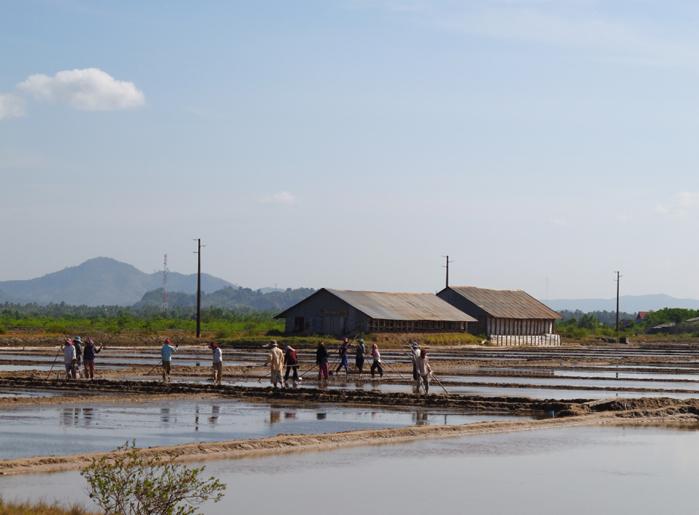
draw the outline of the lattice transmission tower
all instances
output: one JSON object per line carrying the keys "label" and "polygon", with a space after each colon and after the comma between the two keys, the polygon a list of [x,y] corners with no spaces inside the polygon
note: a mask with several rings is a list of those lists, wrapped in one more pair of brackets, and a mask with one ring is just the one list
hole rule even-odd
{"label": "lattice transmission tower", "polygon": [[168,307],[168,291],[167,287],[168,273],[169,271],[167,261],[167,254],[164,254],[163,262],[162,277],[162,309],[167,311]]}

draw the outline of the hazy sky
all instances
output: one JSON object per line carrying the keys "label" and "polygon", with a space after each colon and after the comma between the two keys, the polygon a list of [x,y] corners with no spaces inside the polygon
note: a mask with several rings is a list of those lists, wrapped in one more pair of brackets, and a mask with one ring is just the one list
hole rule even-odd
{"label": "hazy sky", "polygon": [[699,3],[691,1],[475,0],[159,1],[18,0],[3,2],[0,18],[0,153],[2,252],[0,279],[30,278],[98,256],[112,256],[150,272],[158,269],[166,251],[173,271],[194,272],[193,236],[204,239],[204,270],[245,286],[301,286],[414,291],[437,291],[443,284],[442,254],[453,255],[452,282],[499,288],[522,288],[549,297],[613,296],[613,270],[622,269],[625,293],[662,293],[699,297],[698,236],[699,192]]}

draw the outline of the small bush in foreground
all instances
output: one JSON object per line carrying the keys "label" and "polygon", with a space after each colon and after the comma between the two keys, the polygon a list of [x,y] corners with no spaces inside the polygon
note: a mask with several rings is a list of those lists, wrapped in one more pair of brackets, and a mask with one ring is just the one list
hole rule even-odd
{"label": "small bush in foreground", "polygon": [[57,504],[49,504],[42,502],[8,502],[0,499],[0,514],[5,515],[96,515],[95,512],[90,512],[79,506],[63,507]]}
{"label": "small bush in foreground", "polygon": [[88,481],[90,496],[106,514],[133,515],[189,515],[196,514],[199,505],[210,500],[217,502],[223,498],[226,485],[212,477],[205,479],[200,478],[205,467],[189,467],[175,463],[178,454],[162,453],[146,453],[136,448],[134,443],[126,444],[115,451],[114,455],[96,458],[80,473]]}

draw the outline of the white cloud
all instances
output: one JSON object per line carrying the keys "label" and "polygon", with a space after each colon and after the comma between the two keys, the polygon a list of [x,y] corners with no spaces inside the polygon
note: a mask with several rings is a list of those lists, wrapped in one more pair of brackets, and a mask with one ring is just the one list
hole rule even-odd
{"label": "white cloud", "polygon": [[699,192],[679,192],[674,196],[670,202],[657,204],[655,209],[656,213],[666,216],[670,216],[678,218],[684,218],[692,211],[699,207]]}
{"label": "white cloud", "polygon": [[19,90],[41,100],[67,104],[79,110],[94,111],[103,111],[136,108],[145,104],[145,96],[132,82],[117,80],[105,72],[97,68],[62,70],[51,76],[40,74],[31,75],[17,86]]}
{"label": "white cloud", "polygon": [[12,94],[0,94],[0,120],[4,119],[20,117],[24,115],[24,105],[22,97]]}
{"label": "white cloud", "polygon": [[292,193],[285,191],[274,193],[274,194],[263,197],[260,200],[261,203],[269,204],[286,205],[294,205],[297,201],[296,197]]}

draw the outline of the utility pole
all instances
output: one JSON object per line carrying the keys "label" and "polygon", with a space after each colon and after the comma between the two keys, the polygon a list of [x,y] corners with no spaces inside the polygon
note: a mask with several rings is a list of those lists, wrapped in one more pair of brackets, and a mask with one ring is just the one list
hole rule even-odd
{"label": "utility pole", "polygon": [[619,344],[619,336],[620,322],[619,318],[620,300],[619,302],[620,294],[620,280],[621,276],[620,271],[615,271],[616,277],[615,282],[616,280],[616,314],[615,323],[616,339]]}
{"label": "utility pole", "polygon": [[448,288],[449,286],[449,267],[450,263],[453,263],[453,261],[449,259],[448,255],[442,257],[446,258],[445,259],[445,263],[444,267],[446,270],[445,287]]}
{"label": "utility pole", "polygon": [[197,255],[197,274],[196,297],[196,338],[199,338],[201,334],[201,249],[202,247],[200,238],[196,239],[197,243],[197,251],[195,252]]}

